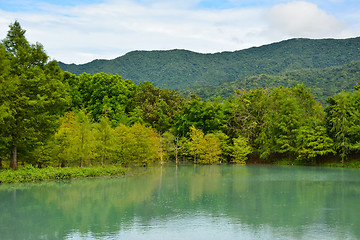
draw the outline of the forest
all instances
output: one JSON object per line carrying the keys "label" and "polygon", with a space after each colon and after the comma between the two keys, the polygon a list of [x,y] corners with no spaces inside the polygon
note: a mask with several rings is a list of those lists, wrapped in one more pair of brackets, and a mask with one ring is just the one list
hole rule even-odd
{"label": "forest", "polygon": [[154,86],[187,93],[187,97],[196,94],[203,98],[209,98],[215,94],[224,98],[231,96],[237,88],[250,90],[255,88],[290,87],[295,84],[305,84],[306,87],[310,87],[318,100],[324,100],[343,90],[350,91],[357,82],[356,76],[359,72],[360,48],[360,37],[345,39],[291,39],[258,47],[229,52],[224,52],[209,54],[198,53],[185,50],[143,51],[133,51],[114,59],[108,60],[96,60],[83,64],[66,64],[59,62],[60,69],[79,75],[85,72],[92,74],[103,72],[110,74],[118,74],[125,79],[131,79],[137,84],[141,82],[150,81]]}
{"label": "forest", "polygon": [[303,84],[307,87],[309,87],[317,100],[326,105],[326,99],[342,91],[352,92],[354,90],[353,86],[358,84],[360,72],[360,61],[353,61],[341,66],[335,66],[324,68],[308,68],[299,70],[285,71],[287,72],[272,75],[268,74],[262,74],[249,77],[232,81],[226,81],[216,85],[210,85],[183,89],[179,90],[180,94],[187,96],[195,94],[204,99],[211,98],[214,94],[223,98],[227,98],[233,95],[236,89],[252,89],[263,88],[290,87],[296,84]]}
{"label": "forest", "polygon": [[51,60],[40,43],[32,44],[28,42],[19,22],[15,21],[10,27],[7,35],[0,45],[0,168],[18,169],[19,165],[39,168],[52,167],[83,167],[108,165],[129,166],[148,166],[156,162],[192,162],[196,164],[239,163],[268,163],[285,162],[289,164],[321,164],[325,162],[334,161],[343,165],[352,159],[359,160],[360,142],[360,83],[355,84],[354,91],[343,91],[327,98],[325,105],[316,99],[311,89],[299,84],[269,88],[239,89],[227,98],[215,97],[203,100],[197,95],[184,97],[174,90],[156,87],[149,81],[136,83],[130,79],[123,79],[120,75],[101,72],[89,74],[85,72],[77,75],[60,69],[56,61]]}

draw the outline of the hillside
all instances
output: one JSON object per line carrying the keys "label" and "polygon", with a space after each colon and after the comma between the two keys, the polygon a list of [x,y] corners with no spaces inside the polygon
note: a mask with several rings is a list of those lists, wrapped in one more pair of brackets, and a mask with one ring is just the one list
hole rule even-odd
{"label": "hillside", "polygon": [[316,68],[325,68],[335,66],[341,66],[355,60],[360,60],[360,37],[348,39],[324,39],[320,40],[302,39],[293,39],[271,44],[233,52],[226,52],[211,54],[204,54],[183,50],[155,51],[134,51],[112,60],[95,60],[89,63],[79,65],[59,63],[62,69],[78,75],[84,72],[92,74],[99,72],[103,72],[111,74],[117,73],[126,79],[131,79],[136,83],[146,81],[150,81],[157,87],[162,87],[177,90],[194,87],[219,85],[224,82],[237,80],[262,74],[273,75],[294,70]]}
{"label": "hillside", "polygon": [[248,90],[252,89],[263,88],[290,87],[296,84],[303,84],[307,87],[311,88],[312,93],[316,96],[317,99],[323,102],[329,97],[343,90],[349,92],[354,90],[354,86],[360,82],[360,61],[355,61],[340,67],[332,67],[321,69],[305,69],[288,71],[284,73],[272,75],[266,74],[262,74],[233,81],[229,81],[213,86],[207,86],[184,89],[180,91],[183,95],[188,96],[195,94],[205,99],[209,98],[215,95],[224,97],[228,97],[234,94],[236,89],[244,89]]}

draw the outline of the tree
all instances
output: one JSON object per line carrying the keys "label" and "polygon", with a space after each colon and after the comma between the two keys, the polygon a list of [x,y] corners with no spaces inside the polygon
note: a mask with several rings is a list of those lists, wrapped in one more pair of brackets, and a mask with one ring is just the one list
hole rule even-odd
{"label": "tree", "polygon": [[251,153],[251,148],[248,144],[248,140],[245,138],[241,136],[240,136],[237,138],[233,139],[234,143],[234,147],[233,145],[232,150],[231,156],[233,157],[232,162],[237,163],[242,163],[242,164],[246,163],[247,155]]}
{"label": "tree", "polygon": [[219,162],[221,153],[222,153],[221,146],[221,144],[219,140],[215,134],[209,133],[210,134],[206,134],[202,143],[203,144],[200,149],[202,150],[202,152],[199,159],[200,163],[207,164],[213,164]]}
{"label": "tree", "polygon": [[112,156],[114,149],[114,131],[111,126],[111,123],[106,113],[105,114],[105,115],[101,117],[99,123],[96,124],[96,136],[97,142],[98,156],[100,157],[100,161],[101,165],[104,165],[108,160],[112,158]]}
{"label": "tree", "polygon": [[194,162],[196,165],[197,161],[197,158],[201,157],[200,156],[201,153],[202,155],[204,144],[203,146],[204,140],[204,134],[201,129],[197,129],[196,127],[192,126],[190,128],[190,148],[191,154],[194,158]]}
{"label": "tree", "polygon": [[83,108],[75,116],[74,128],[75,130],[72,136],[72,144],[76,151],[74,153],[79,162],[79,167],[83,167],[85,163],[89,163],[90,160],[95,157],[95,136],[93,129],[93,125],[89,116]]}
{"label": "tree", "polygon": [[239,91],[241,90],[236,91],[236,99],[229,98],[226,104],[228,106],[226,111],[228,112],[227,130],[228,134],[233,138],[240,136],[244,136],[248,139],[248,143],[255,149],[257,149],[264,144],[259,142],[259,136],[263,133],[266,126],[266,122],[265,119],[268,113],[269,109],[269,94],[268,90],[264,89],[254,89],[256,90],[245,91],[247,90]]}
{"label": "tree", "polygon": [[119,163],[126,166],[132,165],[139,166],[147,166],[154,162],[155,160],[159,158],[159,138],[157,134],[153,130],[153,129],[140,124],[135,124],[130,127],[121,124],[114,129],[115,137],[115,150],[116,158],[114,158],[114,162]]}
{"label": "tree", "polygon": [[221,130],[226,126],[225,119],[223,108],[223,103],[221,102],[221,98],[213,98],[212,101],[201,101],[199,97],[194,96],[193,98],[184,105],[181,112],[177,116],[175,124],[176,131],[183,136],[188,136],[191,126],[195,127],[202,130],[204,134],[210,133]]}
{"label": "tree", "polygon": [[136,108],[142,111],[140,112],[143,114],[141,118],[145,124],[152,126],[160,134],[162,134],[169,130],[174,123],[175,119],[175,115],[179,113],[182,107],[184,102],[184,98],[180,96],[177,92],[166,89],[155,88],[151,83],[147,81],[139,84],[139,89],[135,96]]}
{"label": "tree", "polygon": [[329,133],[333,140],[335,148],[340,155],[342,164],[344,164],[344,162],[349,153],[356,150],[360,150],[360,145],[359,141],[360,135],[359,133],[360,129],[360,109],[359,111],[360,103],[360,95],[359,91],[356,91],[352,93],[341,92],[337,94],[333,97],[327,100],[328,104],[329,104],[326,109],[327,115],[327,125]]}
{"label": "tree", "polygon": [[298,155],[298,135],[301,133],[300,128],[305,126],[311,129],[320,125],[324,115],[320,103],[318,103],[310,92],[310,90],[301,85],[295,85],[294,87],[288,88],[279,87],[271,90],[266,101],[268,109],[263,118],[263,126],[258,134],[258,138],[255,140],[261,158],[266,159],[271,156],[283,158],[287,157],[290,161],[295,159]]}
{"label": "tree", "polygon": [[173,134],[169,132],[165,132],[161,137],[161,146],[162,150],[165,154],[165,159],[169,161],[170,157],[175,155],[176,158],[176,153],[177,149],[176,144],[176,138]]}
{"label": "tree", "polygon": [[18,164],[18,147],[22,145],[24,149],[29,150],[38,143],[46,140],[56,130],[58,115],[62,112],[68,101],[66,87],[62,82],[62,73],[56,61],[49,61],[41,43],[31,44],[25,39],[25,30],[22,29],[19,22],[15,21],[10,27],[6,38],[1,42],[6,51],[6,57],[9,63],[9,73],[1,81],[2,96],[0,99],[1,123],[1,138],[8,138],[8,146],[11,150],[11,156],[10,167],[17,170]]}
{"label": "tree", "polygon": [[334,145],[333,140],[327,135],[325,127],[320,125],[313,128],[308,126],[304,126],[300,127],[297,137],[298,152],[299,156],[298,156],[300,160],[306,159],[307,160],[313,160],[318,156],[322,156],[336,153],[333,149]]}
{"label": "tree", "polygon": [[128,121],[127,116],[135,107],[135,94],[137,90],[135,83],[130,80],[123,80],[121,76],[103,73],[97,73],[92,75],[84,73],[79,76],[78,77],[69,73],[65,73],[65,79],[69,85],[71,97],[72,97],[72,108],[76,110],[84,108],[91,113],[92,118],[98,123],[106,108],[108,117],[114,126],[120,123],[125,123]]}

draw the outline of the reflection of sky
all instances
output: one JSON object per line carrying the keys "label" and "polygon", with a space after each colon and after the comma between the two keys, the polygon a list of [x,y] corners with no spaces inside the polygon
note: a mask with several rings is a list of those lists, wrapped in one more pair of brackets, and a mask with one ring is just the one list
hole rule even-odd
{"label": "reflection of sky", "polygon": [[89,233],[83,234],[77,231],[73,232],[67,236],[66,240],[78,240],[83,239],[92,240],[99,239],[106,240],[115,239],[138,240],[165,240],[169,239],[174,240],[220,240],[233,240],[237,239],[246,240],[263,240],[282,239],[286,240],[299,239],[320,239],[324,240],[329,239],[355,239],[355,237],[345,232],[344,229],[332,228],[323,224],[314,224],[306,226],[301,226],[297,229],[283,227],[275,228],[267,225],[251,226],[239,222],[235,222],[231,219],[224,217],[217,217],[200,214],[195,215],[181,216],[175,218],[163,220],[153,220],[150,224],[145,225],[140,221],[135,221],[132,226],[128,226],[120,231],[115,233],[103,234],[97,234]]}

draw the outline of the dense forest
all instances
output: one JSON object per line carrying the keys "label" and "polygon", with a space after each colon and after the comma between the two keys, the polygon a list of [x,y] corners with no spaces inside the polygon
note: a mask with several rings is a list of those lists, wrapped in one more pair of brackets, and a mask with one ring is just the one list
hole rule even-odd
{"label": "dense forest", "polygon": [[[201,164],[258,162],[271,163],[278,161],[286,161],[293,164],[317,164],[332,159],[343,163],[353,157],[357,157],[360,149],[360,84],[356,84],[353,91],[337,93],[326,99],[326,108],[316,99],[310,89],[300,84],[267,88],[256,88],[249,90],[238,90],[229,98],[214,97],[205,101],[195,95],[185,98],[175,91],[156,87],[149,81],[137,83],[129,79],[123,79],[120,75],[101,72],[91,74],[83,73],[77,75],[61,70],[56,61],[50,61],[41,44],[31,44],[26,40],[25,32],[17,21],[11,24],[7,35],[0,46],[0,167],[18,168],[18,163],[42,168],[48,166],[64,167],[69,166],[88,166],[114,164],[124,166],[147,166],[154,162],[177,161],[189,161]],[[319,46],[317,41],[305,40],[296,40],[275,44],[279,53],[284,51],[284,45],[304,41],[317,46],[312,62],[314,66],[322,67],[321,63],[314,61],[323,53],[327,61],[333,60],[334,65],[346,62],[350,59],[330,57],[320,46],[333,41],[339,45],[338,51],[347,52],[346,57],[357,56],[360,48],[353,49],[359,39],[350,40],[323,40]],[[253,48],[254,52],[261,51],[264,59],[275,61],[264,48]],[[219,64],[216,60],[208,60],[210,65]],[[291,58],[291,47],[282,54],[288,53]],[[255,67],[256,61],[252,58],[252,63],[251,67]],[[279,75],[285,82],[287,75]],[[295,50],[302,54],[307,51]],[[289,78],[297,74],[290,73]],[[356,79],[356,71],[352,77]]]}
{"label": "dense forest", "polygon": [[311,88],[311,92],[315,95],[316,99],[323,103],[326,103],[326,99],[333,96],[337,93],[344,91],[350,92],[354,90],[353,86],[358,84],[360,72],[360,61],[353,61],[353,62],[340,66],[319,69],[313,68],[288,71],[287,72],[273,75],[265,74],[257,75],[234,81],[230,81],[224,82],[218,85],[212,85],[185,89],[178,91],[184,96],[191,96],[192,94],[196,94],[204,99],[208,99],[215,95],[225,98],[232,96],[237,89],[244,89],[248,90],[260,88],[274,88],[282,86],[285,87],[290,87],[296,84],[303,84],[307,87]]}
{"label": "dense forest", "polygon": [[[249,90],[257,88],[269,88],[283,86],[291,86],[295,83],[302,84],[312,89],[317,99],[323,100],[343,90],[349,91],[357,82],[354,73],[359,72],[358,63],[351,65],[352,62],[360,60],[360,37],[350,39],[323,39],[319,40],[305,39],[293,39],[258,47],[232,52],[226,52],[211,54],[204,54],[183,50],[155,51],[134,51],[112,60],[95,60],[89,63],[79,65],[59,63],[60,69],[79,75],[85,72],[92,74],[103,72],[110,74],[118,74],[125,79],[131,79],[137,84],[148,80],[155,86],[179,91],[183,90],[189,95],[196,94],[205,99],[215,94],[224,98],[234,94],[234,89],[239,88]],[[342,69],[345,64],[351,64],[346,66]]]}

